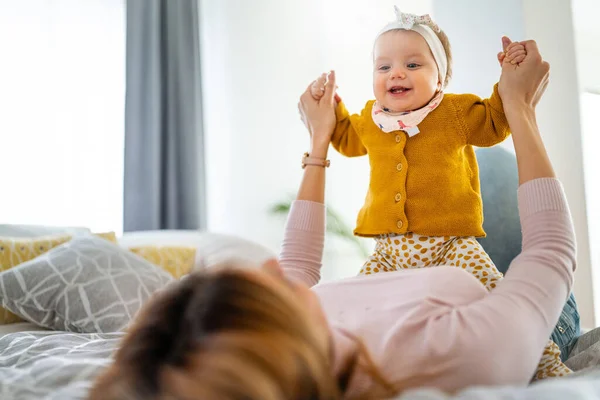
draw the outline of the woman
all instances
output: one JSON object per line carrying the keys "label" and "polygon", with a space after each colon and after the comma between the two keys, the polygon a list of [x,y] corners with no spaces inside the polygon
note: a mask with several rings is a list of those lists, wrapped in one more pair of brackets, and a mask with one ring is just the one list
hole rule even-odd
{"label": "woman", "polygon": [[[335,121],[334,100],[335,76],[332,72],[323,98],[315,103],[308,89],[301,98],[300,109],[311,136],[310,158],[304,158],[304,177],[289,216],[280,261],[269,261],[258,270],[218,270],[194,274],[159,294],[144,310],[126,338],[111,368],[100,378],[92,392],[91,399],[233,399],[265,400],[358,398],[365,399],[387,398],[409,388],[426,386],[454,392],[472,385],[527,385],[571,288],[575,266],[575,241],[569,211],[560,183],[556,180],[536,125],[534,109],[548,82],[548,64],[543,61],[533,41],[524,42],[528,56],[518,68],[504,64],[499,89],[513,135],[520,177],[519,202],[523,231],[523,250],[513,263],[503,282],[489,294],[475,278],[460,269],[449,267],[394,272],[327,283],[317,286],[324,239],[324,213],[325,162]],[[500,343],[511,343],[510,350]]]}

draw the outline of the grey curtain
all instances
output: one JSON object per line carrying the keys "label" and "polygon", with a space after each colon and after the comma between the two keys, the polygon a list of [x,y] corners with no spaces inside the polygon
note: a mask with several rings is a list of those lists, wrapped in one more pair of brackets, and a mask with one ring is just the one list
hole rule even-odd
{"label": "grey curtain", "polygon": [[205,227],[203,141],[201,103],[201,90],[198,0],[127,0],[125,147],[124,172],[124,231],[164,229],[197,229]]}

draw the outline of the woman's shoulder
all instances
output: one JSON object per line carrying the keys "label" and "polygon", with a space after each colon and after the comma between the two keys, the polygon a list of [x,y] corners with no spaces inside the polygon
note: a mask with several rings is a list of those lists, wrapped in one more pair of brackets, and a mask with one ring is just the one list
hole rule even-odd
{"label": "woman's shoulder", "polygon": [[[427,298],[443,298],[448,305],[454,304],[458,306],[478,298],[488,293],[477,279],[461,268],[448,266],[435,267],[380,273],[370,275],[353,277],[321,283],[313,288],[324,301],[338,304],[342,304],[346,307],[357,298],[362,302],[398,302],[402,299],[408,299],[412,303],[421,301]],[[396,297],[399,292],[402,296]]]}

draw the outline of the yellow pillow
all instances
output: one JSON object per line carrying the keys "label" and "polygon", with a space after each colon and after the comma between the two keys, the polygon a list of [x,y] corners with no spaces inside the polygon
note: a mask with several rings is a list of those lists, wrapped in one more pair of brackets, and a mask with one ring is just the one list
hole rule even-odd
{"label": "yellow pillow", "polygon": [[[71,240],[71,235],[55,235],[51,236],[28,238],[18,238],[0,237],[0,271],[5,271],[22,263],[26,262],[35,258],[51,249]],[[0,306],[0,325],[22,321],[22,319]]]}
{"label": "yellow pillow", "polygon": [[115,232],[114,232],[110,231],[112,232],[96,233],[94,235],[113,243],[117,244],[117,238]]}
{"label": "yellow pillow", "polygon": [[129,250],[150,262],[162,268],[176,278],[179,278],[189,273],[195,264],[196,252],[196,247],[172,246],[144,246],[130,248]]}

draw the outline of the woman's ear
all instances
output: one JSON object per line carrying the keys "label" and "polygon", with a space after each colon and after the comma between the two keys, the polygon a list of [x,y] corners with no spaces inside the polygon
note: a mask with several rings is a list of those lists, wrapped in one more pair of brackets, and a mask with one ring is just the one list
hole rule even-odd
{"label": "woman's ear", "polygon": [[267,260],[262,264],[261,269],[266,272],[270,274],[275,276],[282,277],[284,276],[283,270],[279,264],[278,260],[276,258],[272,258]]}

